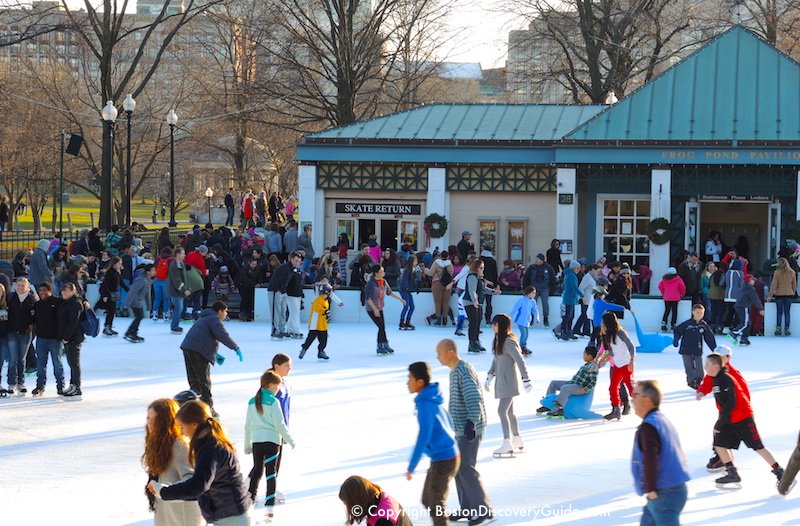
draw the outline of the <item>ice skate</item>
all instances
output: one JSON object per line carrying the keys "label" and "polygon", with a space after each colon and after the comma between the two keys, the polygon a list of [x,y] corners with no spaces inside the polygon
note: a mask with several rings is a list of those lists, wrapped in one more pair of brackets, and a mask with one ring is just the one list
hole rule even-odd
{"label": "ice skate", "polygon": [[716,487],[720,489],[741,489],[741,479],[735,466],[728,466],[726,469],[726,475],[715,480]]}
{"label": "ice skate", "polygon": [[391,353],[386,349],[386,345],[382,343],[379,343],[376,351],[379,356],[387,356]]}
{"label": "ice skate", "polygon": [[[779,494],[785,496],[789,494],[796,485],[798,481],[794,480],[793,480],[785,492],[781,492],[780,489],[778,490]],[[777,485],[780,486],[780,480],[778,480]]]}
{"label": "ice skate", "polygon": [[525,346],[522,346],[522,349],[521,349],[523,356],[529,356],[533,353]]}
{"label": "ice skate", "polygon": [[787,336],[791,336],[791,331],[789,327],[785,327],[784,331],[784,335]]}
{"label": "ice skate", "polygon": [[493,452],[494,458],[512,458],[515,456],[514,451],[514,447],[509,439],[504,439],[500,447]]}
{"label": "ice skate", "polygon": [[35,398],[39,398],[43,397],[45,390],[44,386],[43,388],[36,387],[32,392],[32,397]]}
{"label": "ice skate", "polygon": [[548,412],[547,415],[548,420],[554,419],[563,420],[564,416],[563,408],[556,404],[553,409],[553,410]]}
{"label": "ice skate", "polygon": [[470,342],[467,352],[471,354],[480,354],[481,352],[481,347],[479,343],[477,342]]}
{"label": "ice skate", "polygon": [[776,336],[780,336],[782,335],[782,331],[781,327],[776,327],[774,334]]}
{"label": "ice skate", "polygon": [[515,449],[521,451],[524,449],[524,443],[521,437],[522,436],[517,435],[512,437],[512,444],[514,448]]}
{"label": "ice skate", "polygon": [[706,466],[707,471],[713,473],[721,472],[725,470],[725,466],[724,465],[717,454],[716,454],[710,458]]}
{"label": "ice skate", "polygon": [[551,411],[551,409],[547,407],[543,406],[541,406],[536,410],[536,414],[538,415],[542,415],[547,413]]}
{"label": "ice skate", "polygon": [[726,334],[726,336],[733,344],[738,346],[739,344],[738,338],[737,337],[734,333],[730,332]]}
{"label": "ice skate", "polygon": [[282,333],[274,331],[271,334],[271,339],[280,341],[284,339]]}
{"label": "ice skate", "polygon": [[276,491],[275,494],[275,504],[278,505],[282,505],[286,503],[286,499],[284,494],[280,491]]}
{"label": "ice skate", "polygon": [[318,359],[325,360],[329,360],[329,356],[326,354],[324,350],[320,351],[318,351]]}
{"label": "ice skate", "polygon": [[116,336],[117,333],[114,331],[109,327],[105,327],[102,333],[104,336],[111,337]]}
{"label": "ice skate", "polygon": [[307,350],[305,347],[301,346],[301,350],[299,354],[299,359],[303,359],[305,355]]}
{"label": "ice skate", "polygon": [[620,406],[613,406],[611,412],[603,417],[605,422],[606,421],[610,421],[616,419],[618,422],[621,418]]}
{"label": "ice skate", "polygon": [[624,416],[630,414],[631,408],[630,404],[627,400],[626,402],[623,402],[622,412],[620,413]]}
{"label": "ice skate", "polygon": [[661,327],[661,332],[665,333],[668,332],[666,322],[662,322]]}

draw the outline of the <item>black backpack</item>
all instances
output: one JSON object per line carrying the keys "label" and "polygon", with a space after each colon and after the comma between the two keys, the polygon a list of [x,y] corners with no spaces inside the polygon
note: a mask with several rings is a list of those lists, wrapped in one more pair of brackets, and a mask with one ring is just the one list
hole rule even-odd
{"label": "black backpack", "polygon": [[446,286],[450,284],[452,281],[452,276],[448,269],[448,267],[444,267],[443,271],[440,277],[440,283],[442,286]]}

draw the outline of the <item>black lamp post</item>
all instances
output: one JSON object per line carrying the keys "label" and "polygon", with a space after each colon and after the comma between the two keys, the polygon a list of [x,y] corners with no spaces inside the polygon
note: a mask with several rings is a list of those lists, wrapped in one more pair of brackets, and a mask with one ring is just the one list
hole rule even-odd
{"label": "black lamp post", "polygon": [[102,178],[108,186],[108,190],[106,195],[105,212],[106,210],[105,222],[102,226],[107,232],[110,231],[113,221],[113,182],[112,178],[113,156],[114,126],[118,113],[112,101],[107,101],[106,105],[101,111],[101,116],[104,123],[104,127],[102,157]]}
{"label": "black lamp post", "polygon": [[175,178],[174,155],[174,129],[178,121],[178,117],[174,109],[171,109],[167,116],[167,122],[170,128],[170,219],[168,225],[170,227],[176,227],[177,223],[175,220]]}
{"label": "black lamp post", "polygon": [[214,194],[213,190],[209,187],[208,186],[205,192],[205,197],[207,198],[208,210],[208,223],[212,223],[211,214],[211,200]]}
{"label": "black lamp post", "polygon": [[131,225],[132,221],[131,200],[132,198],[131,191],[131,120],[132,114],[135,109],[136,103],[131,94],[128,94],[123,102],[123,108],[127,116],[127,150],[126,173],[126,199],[125,203],[126,221],[127,225]]}

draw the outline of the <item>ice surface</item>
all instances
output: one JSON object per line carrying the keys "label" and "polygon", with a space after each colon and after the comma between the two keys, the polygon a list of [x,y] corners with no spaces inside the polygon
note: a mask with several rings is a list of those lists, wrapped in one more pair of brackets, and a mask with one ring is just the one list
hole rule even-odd
{"label": "ice surface", "polygon": [[[296,359],[300,341],[270,342],[267,324],[231,322],[227,327],[244,352],[245,362],[239,363],[232,351],[222,350],[229,360],[212,371],[215,405],[239,450],[242,469],[249,472],[253,460],[242,453],[243,425],[247,401],[258,389],[258,378],[275,352],[286,352],[295,359],[289,379],[294,390],[290,428],[298,444],[296,450],[286,449],[277,487],[287,495],[287,504],[276,508],[275,525],[342,525],[344,508],[337,497],[339,485],[349,475],[358,474],[378,482],[414,515],[423,513],[419,500],[428,460],[424,458],[412,482],[403,477],[417,430],[412,396],[406,391],[407,364],[426,359],[434,368],[434,376],[447,392],[447,370],[437,363],[433,347],[440,338],[452,336],[452,328],[419,327],[417,331],[397,331],[394,321],[388,334],[396,353],[388,358],[375,356],[375,326],[332,323],[328,348],[329,362],[317,361],[313,347],[303,361]],[[0,512],[6,524],[101,525],[151,524],[143,489],[147,478],[140,465],[146,407],[152,399],[171,396],[187,387],[179,344],[183,337],[169,334],[169,325],[144,320],[141,332],[147,341],[140,345],[101,336],[86,343],[83,352],[83,402],[67,402],[56,396],[52,376],[44,398],[0,398]],[[629,470],[634,430],[640,421],[634,414],[615,424],[598,421],[549,421],[534,414],[550,379],[569,379],[581,364],[581,351],[586,339],[571,343],[555,341],[548,330],[534,329],[528,345],[534,353],[527,361],[535,392],[517,397],[515,405],[526,449],[514,459],[493,459],[491,453],[501,441],[496,401],[490,395],[486,399],[490,425],[481,445],[478,468],[497,513],[505,515],[495,524],[510,525],[535,524],[615,525],[638,524],[643,499],[635,495]],[[689,500],[682,517],[682,524],[799,524],[796,491],[787,498],[778,496],[769,467],[753,452],[744,448],[735,455],[744,486],[738,493],[715,489],[714,475],[705,472],[716,409],[710,398],[697,403],[685,383],[682,364],[675,348],[662,353],[638,356],[636,378],[658,378],[666,394],[662,409],[676,425],[690,464]],[[735,349],[733,361],[749,381],[759,429],[766,445],[784,466],[796,442],[798,432],[800,369],[796,338],[752,338],[752,347]],[[592,409],[605,414],[608,409],[608,372],[602,370]],[[465,356],[485,378],[491,356]],[[451,485],[449,508],[457,507],[455,488]],[[481,336],[487,349],[491,339],[490,328]],[[116,329],[122,331],[130,320],[117,319]],[[430,524],[429,518],[418,518],[413,524]],[[456,338],[465,352],[465,338]],[[29,391],[36,380],[27,378]]]}

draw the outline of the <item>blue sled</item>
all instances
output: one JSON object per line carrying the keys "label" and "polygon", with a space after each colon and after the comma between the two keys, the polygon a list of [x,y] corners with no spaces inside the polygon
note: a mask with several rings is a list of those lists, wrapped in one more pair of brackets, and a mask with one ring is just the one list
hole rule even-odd
{"label": "blue sled", "polygon": [[657,333],[644,333],[634,314],[634,319],[637,336],[640,344],[636,349],[637,352],[644,353],[660,353],[667,347],[673,344],[673,337],[668,335]]}
{"label": "blue sled", "polygon": [[[574,395],[570,396],[564,409],[564,419],[595,419],[602,418],[603,415],[590,411],[593,400],[594,389],[583,395]],[[554,408],[554,404],[557,394],[552,394],[546,396],[541,399],[541,405],[552,410]]]}

